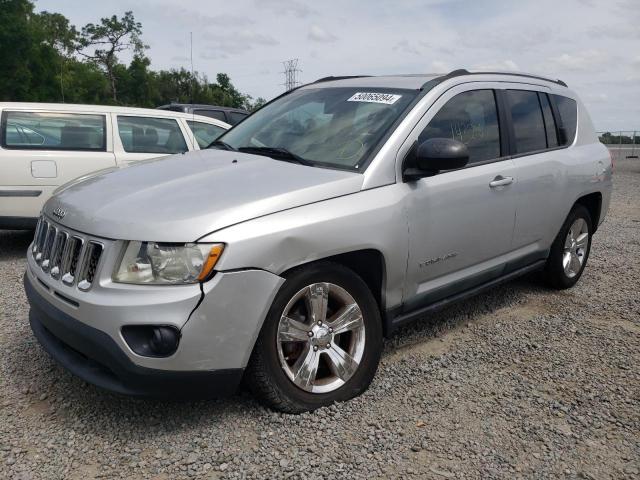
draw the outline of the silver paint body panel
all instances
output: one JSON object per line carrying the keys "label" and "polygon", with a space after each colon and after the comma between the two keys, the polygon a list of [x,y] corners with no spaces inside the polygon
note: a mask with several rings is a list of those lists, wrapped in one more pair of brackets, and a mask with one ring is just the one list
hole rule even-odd
{"label": "silver paint body panel", "polygon": [[[80,304],[75,309],[49,294],[50,301],[70,315],[110,334],[137,365],[171,370],[244,368],[266,315],[287,270],[309,262],[348,252],[373,249],[381,253],[384,262],[382,299],[386,309],[394,309],[466,279],[488,273],[548,249],[576,199],[592,192],[602,193],[601,223],[608,208],[612,185],[611,164],[607,149],[599,143],[585,108],[572,91],[553,82],[505,75],[488,74],[456,77],[445,80],[428,91],[408,113],[362,173],[309,167],[246,154],[217,150],[195,152],[137,164],[75,184],[54,196],[44,207],[45,215],[61,206],[67,213],[59,223],[107,242],[98,285],[86,293],[62,286],[62,293]],[[482,88],[503,89],[530,89],[569,96],[578,102],[578,130],[574,143],[568,147],[442,173],[410,183],[402,182],[402,161],[421,130],[448,99],[461,92]],[[204,300],[199,304],[200,286],[132,286],[112,283],[111,276],[124,239],[173,242],[224,242],[226,246],[211,280],[203,284]],[[140,357],[129,350],[119,333],[122,325],[134,323],[165,323],[180,327],[183,335],[177,354],[165,359]],[[315,84],[313,88],[338,86],[418,88],[433,76],[360,78]],[[28,279],[43,292],[35,276],[50,285],[51,281],[30,258]],[[492,190],[488,184],[498,175],[514,177],[514,183]]]}

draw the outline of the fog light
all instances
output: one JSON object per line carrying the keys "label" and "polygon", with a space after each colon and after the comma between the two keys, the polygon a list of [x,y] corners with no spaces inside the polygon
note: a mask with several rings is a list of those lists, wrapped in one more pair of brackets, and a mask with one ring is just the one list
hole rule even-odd
{"label": "fog light", "polygon": [[122,327],[122,333],[125,340],[131,349],[138,355],[150,357],[166,357],[172,355],[177,349],[180,337],[180,333],[178,329],[172,326],[136,325]]}

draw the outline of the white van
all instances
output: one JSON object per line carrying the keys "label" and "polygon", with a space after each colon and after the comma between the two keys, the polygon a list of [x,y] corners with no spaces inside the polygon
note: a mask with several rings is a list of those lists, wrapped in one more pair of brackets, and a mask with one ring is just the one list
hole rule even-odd
{"label": "white van", "polygon": [[35,227],[42,206],[57,187],[77,177],[106,168],[120,166],[129,162],[204,148],[230,127],[227,123],[203,116],[151,109],[90,105],[27,103],[0,103],[0,229],[27,229]]}

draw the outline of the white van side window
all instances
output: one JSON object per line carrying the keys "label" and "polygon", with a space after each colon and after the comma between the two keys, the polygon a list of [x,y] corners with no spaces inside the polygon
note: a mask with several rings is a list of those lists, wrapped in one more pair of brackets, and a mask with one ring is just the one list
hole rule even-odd
{"label": "white van side window", "polygon": [[182,153],[188,151],[187,144],[176,120],[165,118],[141,117],[118,115],[118,129],[124,150],[130,153],[154,153],[169,154]]}
{"label": "white van side window", "polygon": [[2,116],[2,147],[12,149],[67,150],[94,151],[106,151],[106,124],[104,115],[41,112],[5,111]]}

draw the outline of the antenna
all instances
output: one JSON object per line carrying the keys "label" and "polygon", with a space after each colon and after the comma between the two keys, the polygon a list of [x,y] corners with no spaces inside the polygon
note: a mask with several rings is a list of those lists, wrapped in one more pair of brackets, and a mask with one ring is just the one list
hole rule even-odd
{"label": "antenna", "polygon": [[282,62],[284,66],[284,71],[282,72],[285,76],[285,83],[281,85],[285,86],[285,91],[288,91],[294,89],[302,83],[298,79],[297,73],[302,71],[297,68],[299,60],[297,58]]}
{"label": "antenna", "polygon": [[63,105],[65,103],[64,82],[64,58],[61,54],[60,59],[61,57],[61,63],[60,68],[61,66],[60,75],[60,85],[61,91],[62,101]]}
{"label": "antenna", "polygon": [[[194,71],[193,54],[193,32],[190,32],[190,59],[191,71],[190,94],[190,102],[192,117],[192,122],[195,122],[194,98],[193,97],[195,77]],[[194,123],[190,126],[192,147],[195,148],[195,134],[193,128]]]}

